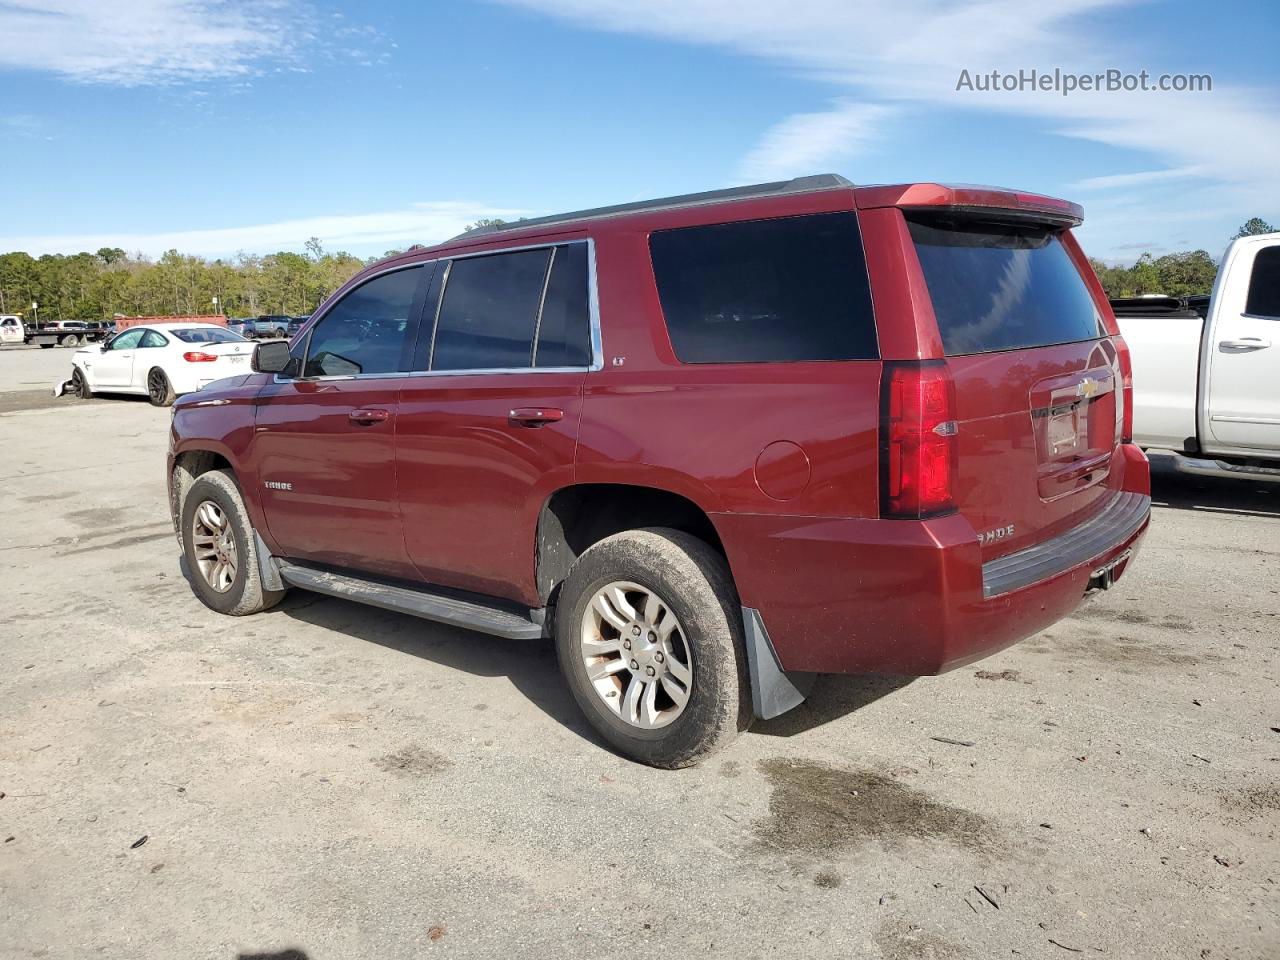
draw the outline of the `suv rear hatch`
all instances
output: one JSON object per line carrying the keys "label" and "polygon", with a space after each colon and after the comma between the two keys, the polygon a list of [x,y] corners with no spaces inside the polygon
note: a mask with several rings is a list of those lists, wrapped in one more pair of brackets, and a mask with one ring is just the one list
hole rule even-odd
{"label": "suv rear hatch", "polygon": [[957,467],[953,493],[956,506],[977,530],[985,562],[1058,535],[1098,514],[1114,493],[1105,483],[1122,430],[1123,395],[1119,355],[1084,277],[1063,240],[1063,218],[1012,210],[938,207],[903,211],[924,274],[955,391]]}

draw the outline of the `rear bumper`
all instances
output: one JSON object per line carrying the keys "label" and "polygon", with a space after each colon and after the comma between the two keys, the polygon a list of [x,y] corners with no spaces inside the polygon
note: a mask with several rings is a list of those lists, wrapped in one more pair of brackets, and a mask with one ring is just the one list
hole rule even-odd
{"label": "rear bumper", "polygon": [[834,673],[886,672],[927,676],[965,665],[1041,631],[1077,609],[1091,585],[1121,578],[1134,558],[1149,523],[1149,478],[1141,451],[1126,446],[1122,485],[1104,512],[1054,540],[984,566],[975,530],[959,514],[925,521],[799,518],[720,514],[713,518],[724,542],[744,606],[758,610],[783,670]]}

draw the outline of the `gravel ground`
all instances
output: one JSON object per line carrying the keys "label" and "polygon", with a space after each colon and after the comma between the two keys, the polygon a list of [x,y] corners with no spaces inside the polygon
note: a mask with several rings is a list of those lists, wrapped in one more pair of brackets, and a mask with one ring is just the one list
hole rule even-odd
{"label": "gravel ground", "polygon": [[806,706],[754,729],[703,767],[668,774],[633,765],[604,750],[578,715],[546,643],[515,644],[295,591],[278,610],[241,621],[218,616],[196,602],[183,578],[168,521],[162,472],[168,413],[139,402],[54,400],[27,383],[53,380],[67,352],[0,350],[0,575],[0,792],[0,957],[240,958],[579,957],[653,956],[959,958],[1009,957],[1280,958],[1280,700],[1278,696],[1280,491],[1226,481],[1178,479],[1157,461],[1155,520],[1137,564],[1119,584],[1068,620],[987,662],[935,679],[822,677]]}

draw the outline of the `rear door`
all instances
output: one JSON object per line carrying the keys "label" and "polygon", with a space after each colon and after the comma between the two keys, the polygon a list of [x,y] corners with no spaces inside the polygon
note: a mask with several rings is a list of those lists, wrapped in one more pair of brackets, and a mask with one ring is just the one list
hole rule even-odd
{"label": "rear door", "polygon": [[1057,535],[1091,517],[1114,492],[1106,485],[1113,453],[1119,441],[1122,395],[1119,356],[1061,228],[1022,220],[1001,222],[996,212],[983,219],[951,213],[907,215],[909,228],[929,292],[956,390],[959,456],[956,501],[977,532],[987,560]]}
{"label": "rear door", "polygon": [[1280,243],[1245,243],[1227,266],[1226,275],[1215,293],[1207,359],[1210,366],[1208,397],[1208,427],[1215,448],[1280,450],[1280,305]]}
{"label": "rear door", "polygon": [[572,482],[575,447],[585,376],[593,361],[589,296],[591,249],[586,239],[510,251],[456,258],[440,271],[427,302],[427,316],[416,357],[415,374],[400,386],[396,470],[407,550],[420,575],[428,582],[537,604],[534,580],[537,520],[542,504],[553,490]]}
{"label": "rear door", "polygon": [[317,323],[299,348],[299,376],[275,378],[259,395],[252,454],[269,531],[286,557],[397,577],[415,576],[404,548],[395,482],[395,434],[398,393],[408,369],[423,291],[435,264],[416,264],[372,276],[337,300]]}

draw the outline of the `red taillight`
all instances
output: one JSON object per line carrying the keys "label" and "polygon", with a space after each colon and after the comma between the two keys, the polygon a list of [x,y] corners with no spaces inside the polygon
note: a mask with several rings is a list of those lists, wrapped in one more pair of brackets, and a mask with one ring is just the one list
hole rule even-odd
{"label": "red taillight", "polygon": [[944,360],[905,363],[886,363],[882,385],[881,412],[881,514],[886,517],[917,518],[933,516],[955,510],[954,487],[957,468],[957,425],[954,384]]}
{"label": "red taillight", "polygon": [[183,353],[183,359],[189,362],[197,363],[204,362],[213,362],[219,359],[217,355],[196,351]]}
{"label": "red taillight", "polygon": [[1131,443],[1133,435],[1133,417],[1132,370],[1131,353],[1122,336],[1117,335],[1112,338],[1117,350],[1121,380],[1120,402],[1121,406],[1119,419],[1120,423],[1120,443]]}

